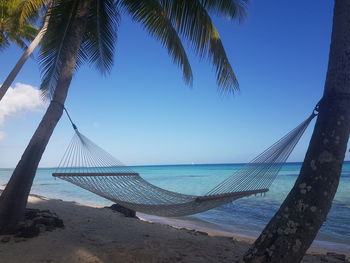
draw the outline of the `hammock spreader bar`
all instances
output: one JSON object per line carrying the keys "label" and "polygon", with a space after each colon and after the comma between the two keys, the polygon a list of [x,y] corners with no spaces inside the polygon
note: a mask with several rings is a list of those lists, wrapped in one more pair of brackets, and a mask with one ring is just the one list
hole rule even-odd
{"label": "hammock spreader bar", "polygon": [[278,141],[247,164],[220,183],[210,191],[202,196],[188,195],[170,191],[158,187],[146,181],[137,173],[125,165],[80,133],[69,117],[75,131],[74,135],[56,171],[53,176],[77,185],[98,195],[135,211],[162,216],[180,216],[193,214],[205,211],[246,196],[267,192],[270,186],[302,135],[313,118],[318,114],[314,112],[307,119]]}

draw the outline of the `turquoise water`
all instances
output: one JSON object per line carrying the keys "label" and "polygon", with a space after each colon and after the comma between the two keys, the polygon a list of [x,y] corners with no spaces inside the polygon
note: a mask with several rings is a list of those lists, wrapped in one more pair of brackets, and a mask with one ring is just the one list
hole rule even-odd
{"label": "turquoise water", "polygon": [[[271,187],[269,192],[263,196],[253,196],[240,199],[232,203],[195,215],[184,218],[190,220],[199,220],[215,224],[222,230],[237,232],[251,236],[258,236],[260,232],[277,210],[295,182],[301,166],[301,163],[289,163],[284,166]],[[162,188],[187,194],[200,195],[204,194],[243,165],[241,164],[215,164],[213,165],[179,165],[157,166],[136,166],[131,168],[135,171],[139,172],[141,176],[150,182]],[[343,164],[343,169],[339,187],[333,203],[332,208],[317,237],[318,242],[323,242],[331,246],[341,246],[345,249],[350,249],[350,162]],[[57,198],[69,201],[75,201],[87,204],[110,205],[110,202],[80,188],[61,180],[53,178],[51,174],[55,169],[38,169],[31,193],[53,198]],[[0,184],[6,184],[12,172],[12,169],[0,169]]]}

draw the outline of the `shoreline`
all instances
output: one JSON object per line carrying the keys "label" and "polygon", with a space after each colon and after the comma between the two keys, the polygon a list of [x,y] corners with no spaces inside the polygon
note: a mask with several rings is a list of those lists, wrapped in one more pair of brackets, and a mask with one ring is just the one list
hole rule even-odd
{"label": "shoreline", "polygon": [[[65,227],[51,232],[43,232],[37,237],[28,239],[8,237],[5,243],[3,237],[0,238],[0,255],[4,262],[19,263],[24,262],[28,263],[47,262],[55,263],[62,262],[72,263],[85,262],[90,263],[123,262],[190,262],[225,262],[238,262],[248,248],[250,240],[238,235],[232,236],[219,231],[210,231],[210,229],[194,230],[174,225],[177,219],[167,219],[161,223],[152,221],[141,216],[141,220],[125,217],[121,214],[110,209],[68,201],[63,201],[59,199],[52,199],[37,195],[30,195],[28,202],[28,207],[42,210],[47,209],[55,213],[63,220]],[[310,252],[304,257],[303,262],[344,262],[347,256],[333,253],[327,254],[328,250],[319,252]],[[182,223],[177,220],[177,224]]]}
{"label": "shoreline", "polygon": [[[188,220],[181,218],[168,218],[138,213],[136,214],[140,219],[148,222],[152,222],[170,226],[179,229],[186,229],[190,231],[194,231],[205,232],[210,236],[227,237],[232,238],[237,241],[242,241],[251,244],[255,241],[258,236],[259,235],[255,236],[243,233],[239,233],[238,231],[230,231],[218,225],[211,223],[199,220]],[[342,243],[331,242],[322,240],[317,240],[315,239],[310,247],[306,253],[317,254],[335,253],[344,254],[350,258],[350,245]]]}
{"label": "shoreline", "polygon": [[[252,232],[248,233],[246,231],[240,231],[236,229],[228,229],[223,226],[213,223],[201,220],[197,218],[193,218],[181,217],[177,218],[171,217],[170,218],[145,214],[137,212],[136,216],[142,221],[159,224],[182,230],[182,229],[190,231],[202,232],[214,237],[222,237],[231,238],[236,241],[252,244],[259,235],[258,231],[255,236]],[[343,243],[315,239],[306,253],[317,254],[325,254],[329,252],[331,253],[344,254],[348,257],[350,257],[350,245]],[[63,200],[59,198],[46,197],[38,194],[30,194],[31,197],[34,197],[71,203],[75,203],[84,206],[101,209],[107,206],[89,202],[85,202],[70,200]],[[4,187],[2,184],[0,187],[0,195]]]}
{"label": "shoreline", "polygon": [[[231,238],[236,241],[251,244],[255,241],[260,234],[260,232],[256,231],[255,235],[251,232],[243,231],[239,231],[236,229],[228,229],[223,226],[196,218],[178,217],[164,217],[146,214],[138,212],[137,211],[136,215],[139,219],[143,221],[152,223],[156,223],[167,226],[182,230],[183,229],[191,231],[202,232],[214,237],[222,237]],[[316,237],[307,252],[311,254],[322,254],[331,253],[344,254],[348,257],[350,257],[350,244],[329,241],[316,239]],[[99,208],[103,208],[107,206],[93,203],[86,203],[82,202],[81,204],[91,207]],[[74,201],[66,201],[69,202],[76,202]]]}

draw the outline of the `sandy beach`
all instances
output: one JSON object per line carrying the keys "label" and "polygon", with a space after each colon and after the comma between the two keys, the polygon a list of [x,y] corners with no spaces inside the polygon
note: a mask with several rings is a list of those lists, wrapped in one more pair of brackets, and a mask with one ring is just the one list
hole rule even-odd
{"label": "sandy beach", "polygon": [[[65,228],[42,233],[37,237],[28,239],[4,236],[0,238],[0,262],[24,262],[28,263],[47,262],[63,262],[67,263],[80,262],[102,263],[117,262],[238,262],[253,240],[246,237],[231,237],[219,232],[212,232],[206,233],[168,225],[150,222],[143,220],[128,218],[121,214],[105,208],[88,206],[74,202],[70,202],[38,196],[30,196],[28,207],[49,210],[56,213],[64,222]],[[327,254],[327,251],[314,252],[305,256],[303,262],[345,262],[339,254]],[[171,219],[167,222],[171,225]]]}

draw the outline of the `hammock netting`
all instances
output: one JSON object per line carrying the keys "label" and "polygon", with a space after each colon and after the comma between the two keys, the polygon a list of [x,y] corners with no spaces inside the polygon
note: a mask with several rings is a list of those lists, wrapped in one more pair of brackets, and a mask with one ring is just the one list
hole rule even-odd
{"label": "hammock netting", "polygon": [[207,193],[201,196],[182,194],[160,188],[146,181],[137,173],[119,161],[79,132],[74,124],[75,133],[56,171],[53,176],[67,181],[130,209],[148,214],[172,217],[199,213],[246,196],[267,192],[273,181],[284,164],[307,127],[315,115],[315,113],[247,164],[220,183]]}

